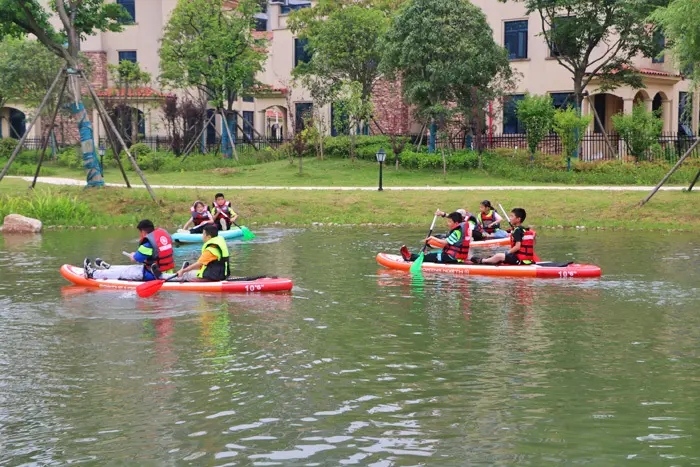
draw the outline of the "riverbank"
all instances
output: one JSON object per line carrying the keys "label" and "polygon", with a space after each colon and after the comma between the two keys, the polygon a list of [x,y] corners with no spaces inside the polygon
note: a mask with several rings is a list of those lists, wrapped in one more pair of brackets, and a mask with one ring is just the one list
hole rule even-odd
{"label": "riverbank", "polygon": [[[241,223],[250,226],[275,225],[304,226],[337,224],[344,225],[372,224],[418,226],[428,225],[436,208],[447,210],[461,207],[476,210],[480,201],[486,198],[507,208],[524,207],[528,213],[527,224],[540,228],[595,228],[633,230],[678,230],[697,231],[700,227],[700,204],[697,192],[660,192],[643,208],[636,207],[644,194],[636,192],[564,191],[502,191],[494,189],[479,191],[351,191],[240,190],[226,194],[241,216]],[[210,201],[214,194],[211,190],[155,190],[160,204],[154,204],[144,189],[107,188],[86,190],[79,187],[57,187],[41,185],[32,193],[27,190],[27,181],[8,179],[0,182],[0,217],[13,212],[40,219],[47,228],[88,227],[133,228],[140,219],[149,218],[158,224],[172,229],[186,223],[192,201],[199,199]]]}

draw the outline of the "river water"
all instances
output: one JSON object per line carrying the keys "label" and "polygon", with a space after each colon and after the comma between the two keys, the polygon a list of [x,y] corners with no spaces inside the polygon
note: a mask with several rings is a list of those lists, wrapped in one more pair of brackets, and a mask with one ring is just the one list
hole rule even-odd
{"label": "river water", "polygon": [[[296,283],[292,293],[221,296],[166,292],[141,300],[133,292],[83,289],[69,285],[57,272],[62,263],[79,264],[86,254],[118,262],[122,249],[132,250],[136,235],[131,230],[109,234],[99,231],[50,232],[38,237],[0,237],[0,465],[284,465],[451,466],[474,465],[700,465],[700,241],[694,235],[624,232],[541,232],[537,252],[545,259],[599,263],[605,275],[599,280],[534,280],[427,275],[417,278],[380,268],[373,259],[376,254],[422,238],[424,231],[340,228],[312,230],[272,229],[261,231],[254,242],[232,244],[235,273],[291,276]],[[178,262],[196,257],[196,247],[177,249]]]}

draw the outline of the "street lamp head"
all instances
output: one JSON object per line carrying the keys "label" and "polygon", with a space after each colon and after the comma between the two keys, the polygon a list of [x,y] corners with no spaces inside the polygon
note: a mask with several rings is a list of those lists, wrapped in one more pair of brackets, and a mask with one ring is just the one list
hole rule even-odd
{"label": "street lamp head", "polygon": [[386,157],[386,153],[384,149],[380,147],[379,151],[376,154],[376,158],[379,163],[383,163],[385,161]]}
{"label": "street lamp head", "polygon": [[105,147],[101,145],[98,150],[100,156],[104,156],[105,152]]}

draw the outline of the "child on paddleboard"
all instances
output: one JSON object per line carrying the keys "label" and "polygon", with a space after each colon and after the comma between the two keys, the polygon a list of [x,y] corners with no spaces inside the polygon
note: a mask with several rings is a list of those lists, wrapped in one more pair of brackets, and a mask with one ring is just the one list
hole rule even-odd
{"label": "child on paddleboard", "polygon": [[477,222],[480,230],[483,234],[483,238],[507,238],[508,232],[500,229],[500,223],[504,220],[493,207],[488,199],[481,202],[479,207],[480,211],[477,217]]}
{"label": "child on paddleboard", "polygon": [[538,260],[534,251],[536,232],[533,230],[524,228],[522,224],[526,218],[526,213],[525,209],[519,208],[515,208],[511,211],[510,222],[514,228],[511,234],[511,248],[505,253],[499,253],[491,257],[483,259],[473,257],[472,260],[475,264],[494,264],[505,263],[511,265],[524,265],[531,264]]}
{"label": "child on paddleboard", "polygon": [[190,209],[191,213],[191,217],[183,227],[183,230],[188,230],[189,225],[193,225],[193,228],[188,231],[193,234],[202,233],[202,230],[205,225],[214,223],[214,219],[204,203],[198,200],[197,200]]}
{"label": "child on paddleboard", "polygon": [[215,223],[220,230],[229,230],[239,217],[237,213],[232,208],[230,202],[226,200],[223,193],[217,193],[215,196],[215,200],[211,207],[211,212],[213,215]]}

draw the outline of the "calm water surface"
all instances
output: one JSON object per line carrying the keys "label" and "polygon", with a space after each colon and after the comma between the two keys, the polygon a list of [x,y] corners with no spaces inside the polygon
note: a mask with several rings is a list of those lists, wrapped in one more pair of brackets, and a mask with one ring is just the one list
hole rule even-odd
{"label": "calm water surface", "polygon": [[[700,241],[693,235],[585,232],[542,232],[538,252],[544,259],[589,261],[604,267],[601,280],[528,280],[427,275],[421,279],[380,268],[373,255],[422,238],[424,231],[340,229],[320,230],[266,230],[253,243],[233,245],[235,272],[293,277],[296,286],[291,293],[266,295],[200,295],[167,292],[144,300],[127,291],[99,291],[72,287],[57,273],[61,263],[79,263],[86,254],[118,262],[122,249],[133,249],[134,232],[52,232],[36,238],[0,236],[0,465],[281,465],[289,466],[338,465],[399,466],[700,465]],[[177,249],[178,262],[196,257],[196,247]]]}

